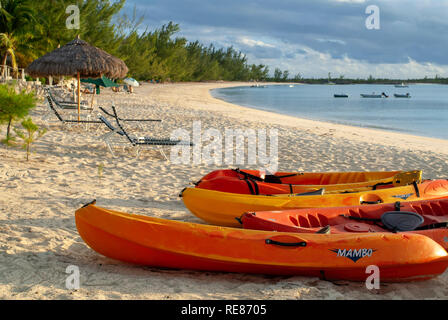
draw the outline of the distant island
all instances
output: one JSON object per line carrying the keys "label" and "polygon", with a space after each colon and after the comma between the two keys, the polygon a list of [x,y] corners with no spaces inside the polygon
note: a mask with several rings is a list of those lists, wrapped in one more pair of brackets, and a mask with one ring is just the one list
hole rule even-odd
{"label": "distant island", "polygon": [[334,78],[330,76],[323,78],[305,78],[298,74],[293,77],[289,77],[290,73],[288,70],[282,71],[279,68],[275,69],[273,77],[267,77],[263,80],[271,82],[290,83],[315,84],[341,85],[360,84],[377,84],[394,85],[423,83],[432,84],[448,84],[448,78],[444,78],[437,75],[431,78],[427,76],[421,79],[397,79],[375,78],[370,74],[366,79],[358,78],[354,79],[346,78],[342,75],[337,78]]}
{"label": "distant island", "polygon": [[329,84],[328,79],[324,78],[312,78],[292,79],[280,80],[272,78],[267,78],[266,81],[275,82],[280,82],[290,83],[290,82],[306,84],[317,84],[340,85],[363,84],[374,84],[395,85],[399,85],[403,83],[408,84],[415,84],[419,83],[432,84],[448,84],[448,78],[428,78],[426,77],[422,79],[364,79],[332,79]]}

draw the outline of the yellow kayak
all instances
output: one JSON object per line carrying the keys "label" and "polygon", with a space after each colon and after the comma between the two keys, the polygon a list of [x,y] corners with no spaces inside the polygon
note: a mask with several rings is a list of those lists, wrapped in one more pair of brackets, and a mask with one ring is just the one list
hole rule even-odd
{"label": "yellow kayak", "polygon": [[222,226],[239,227],[241,226],[236,219],[240,217],[243,213],[250,211],[269,211],[291,209],[313,208],[322,207],[338,207],[386,203],[393,203],[397,202],[432,199],[448,197],[448,180],[435,180],[433,181],[426,181],[420,184],[414,183],[413,185],[384,189],[374,190],[352,193],[346,193],[322,195],[273,195],[269,196],[261,195],[253,195],[229,193],[197,188],[187,188],[183,190],[180,196],[182,197],[185,205],[193,214],[209,223]]}

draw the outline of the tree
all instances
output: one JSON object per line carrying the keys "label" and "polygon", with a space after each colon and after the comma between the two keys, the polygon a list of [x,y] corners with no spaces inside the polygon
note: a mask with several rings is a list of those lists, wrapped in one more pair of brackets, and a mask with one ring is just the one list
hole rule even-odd
{"label": "tree", "polygon": [[280,82],[282,79],[282,75],[283,75],[282,71],[278,68],[277,67],[274,71],[274,81],[276,82]]}
{"label": "tree", "polygon": [[8,145],[12,139],[10,133],[12,124],[14,120],[21,119],[27,116],[30,109],[34,108],[36,104],[35,98],[33,93],[28,94],[23,91],[18,94],[15,91],[15,89],[6,85],[0,85],[0,124],[7,123],[7,130],[6,139],[2,141]]}
{"label": "tree", "polygon": [[302,79],[302,75],[299,73],[297,73],[294,77],[294,81],[297,82],[301,81]]}
{"label": "tree", "polygon": [[[27,118],[26,120],[22,121],[21,125],[25,130],[25,132],[22,131],[18,129],[15,129],[16,134],[23,140],[23,144],[22,146],[26,151],[26,160],[29,161],[29,157],[31,152],[31,145],[35,142],[46,133],[47,129],[39,129],[39,127],[35,124],[33,122],[31,118]],[[37,133],[37,136],[34,135]]]}
{"label": "tree", "polygon": [[6,33],[0,33],[0,43],[3,48],[4,48],[5,52],[3,61],[2,66],[2,75],[4,78],[5,74],[8,55],[10,56],[11,60],[11,65],[14,71],[18,70],[17,69],[17,63],[15,54],[16,44],[15,45],[16,40]]}
{"label": "tree", "polygon": [[[206,47],[197,41],[191,43],[185,38],[175,36],[181,30],[178,24],[170,22],[152,31],[142,27],[143,17],[139,17],[136,8],[130,16],[122,12],[126,0],[47,0],[43,1],[27,0],[0,0],[4,2],[22,2],[40,14],[35,16],[35,22],[27,24],[24,30],[28,36],[13,37],[10,47],[16,52],[17,64],[25,67],[33,60],[72,40],[79,34],[82,39],[122,59],[128,66],[130,76],[140,80],[204,81],[211,80],[246,81],[252,79],[262,80],[267,78],[270,69],[262,65],[249,65],[246,55],[232,47],[226,48],[217,48],[212,45]],[[68,30],[65,25],[67,16],[65,12],[67,5],[76,4],[80,10],[80,30]],[[21,52],[30,52],[25,55]]]}
{"label": "tree", "polygon": [[4,76],[8,56],[10,56],[12,61],[12,66],[15,71],[17,68],[16,55],[16,51],[22,49],[31,55],[31,50],[26,49],[29,45],[30,32],[29,34],[30,26],[35,20],[34,16],[35,12],[31,6],[29,0],[0,0],[0,45],[4,51],[4,55],[2,67],[2,73]]}
{"label": "tree", "polygon": [[267,67],[262,64],[256,65],[254,64],[250,66],[250,75],[249,79],[251,80],[258,81],[264,81],[267,77],[268,71],[269,73],[268,67]]}

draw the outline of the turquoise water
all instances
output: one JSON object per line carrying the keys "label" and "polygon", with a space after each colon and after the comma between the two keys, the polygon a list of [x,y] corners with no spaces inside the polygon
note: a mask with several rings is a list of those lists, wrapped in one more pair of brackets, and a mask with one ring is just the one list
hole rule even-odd
{"label": "turquoise water", "polygon": [[[218,89],[212,91],[213,96],[231,103],[263,110],[305,118],[355,126],[379,129],[437,138],[448,139],[448,85],[415,84],[405,88],[396,88],[392,85],[296,85],[292,88],[287,85],[274,85],[261,88],[241,87]],[[386,93],[390,98],[377,99],[361,98],[359,94],[372,94],[373,92],[377,94]],[[393,93],[402,94],[410,93],[411,98],[395,98]],[[347,93],[350,98],[334,98],[334,94]]]}

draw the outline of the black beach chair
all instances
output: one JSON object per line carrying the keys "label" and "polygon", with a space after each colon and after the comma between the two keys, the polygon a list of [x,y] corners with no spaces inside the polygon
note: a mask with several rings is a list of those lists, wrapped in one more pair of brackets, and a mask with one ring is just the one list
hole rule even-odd
{"label": "black beach chair", "polygon": [[[129,146],[129,142],[125,136],[124,132],[121,131],[116,128],[110,123],[108,119],[101,115],[99,115],[99,119],[110,131],[101,136],[100,139],[104,141],[107,147],[113,156],[115,156],[113,149],[113,147],[118,146],[122,146],[124,147]],[[119,136],[121,140],[114,139],[114,137],[116,137]]]}
{"label": "black beach chair", "polygon": [[85,125],[94,124],[102,124],[103,122],[99,120],[79,120],[69,119],[69,120],[62,118],[62,117],[58,112],[54,106],[52,100],[48,95],[47,98],[48,105],[50,109],[56,116],[61,123],[65,125],[68,124],[87,124]]}
{"label": "black beach chair", "polygon": [[[54,96],[49,88],[46,88],[47,96],[53,101],[54,105],[55,105],[61,109],[67,110],[77,110],[78,108],[77,102],[67,101],[58,101]],[[83,104],[81,104],[80,107],[83,110],[91,111],[94,109],[90,107]]]}
{"label": "black beach chair", "polygon": [[[162,122],[162,120],[158,119],[128,119],[118,118],[119,121],[128,122]],[[102,112],[108,116],[115,118],[115,116],[107,111],[107,110],[102,107],[99,107],[99,108]]]}
{"label": "black beach chair", "polygon": [[[100,117],[100,120],[114,133],[126,139],[131,146],[136,149],[137,157],[138,157],[143,146],[148,146],[157,147],[159,151],[166,160],[168,159],[162,147],[171,146],[181,145],[186,146],[194,146],[194,143],[178,140],[173,140],[166,138],[139,137],[130,136],[123,127],[120,121],[114,106],[112,106],[113,113],[114,117],[119,129],[114,128],[104,117]],[[103,139],[108,146],[109,150],[113,153],[111,149],[111,144],[109,139],[111,135],[104,135]]]}

